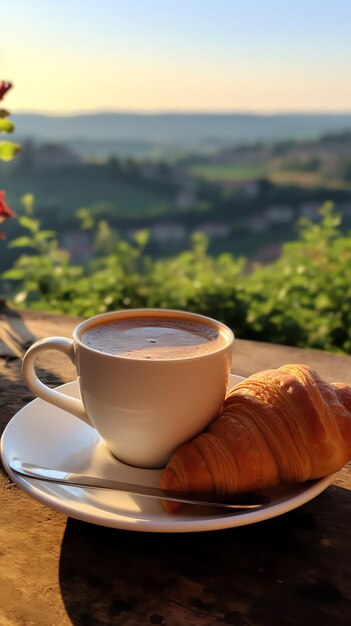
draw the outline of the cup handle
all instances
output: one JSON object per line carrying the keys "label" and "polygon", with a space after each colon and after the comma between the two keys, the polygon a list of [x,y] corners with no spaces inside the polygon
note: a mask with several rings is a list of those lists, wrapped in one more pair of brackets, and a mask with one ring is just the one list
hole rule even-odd
{"label": "cup handle", "polygon": [[31,391],[40,398],[76,416],[86,423],[92,425],[87,415],[81,400],[69,396],[52,389],[39,380],[36,373],[35,365],[38,354],[48,350],[57,350],[67,355],[76,367],[76,361],[73,341],[67,338],[59,337],[50,337],[38,341],[32,345],[26,353],[23,359],[22,369],[24,380]]}

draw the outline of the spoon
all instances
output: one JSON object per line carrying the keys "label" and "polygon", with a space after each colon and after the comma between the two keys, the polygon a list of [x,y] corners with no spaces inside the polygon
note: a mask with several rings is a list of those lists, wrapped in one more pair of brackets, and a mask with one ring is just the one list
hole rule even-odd
{"label": "spoon", "polygon": [[268,505],[270,500],[267,496],[259,494],[217,494],[206,492],[182,492],[144,485],[131,484],[110,479],[89,476],[40,466],[27,463],[17,458],[13,458],[10,463],[10,468],[17,474],[32,479],[36,479],[59,484],[66,484],[79,487],[106,489],[127,492],[136,495],[171,501],[191,504],[240,510],[254,510]]}

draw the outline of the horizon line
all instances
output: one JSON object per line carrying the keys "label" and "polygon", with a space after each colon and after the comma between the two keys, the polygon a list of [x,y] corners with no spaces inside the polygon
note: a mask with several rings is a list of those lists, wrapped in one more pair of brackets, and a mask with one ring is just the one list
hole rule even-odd
{"label": "horizon line", "polygon": [[168,110],[162,109],[158,110],[130,109],[98,109],[70,111],[52,111],[33,109],[23,110],[17,111],[13,108],[10,115],[34,115],[50,117],[71,117],[97,115],[140,115],[152,117],[177,115],[179,116],[186,115],[207,116],[205,115],[222,116],[228,116],[232,115],[270,117],[300,115],[308,116],[323,115],[331,115],[336,116],[351,115],[351,109],[347,110],[335,110],[331,109],[323,110],[305,110],[301,109],[293,110],[278,110],[274,111],[246,110],[237,109],[229,110],[207,110],[209,111],[191,109],[187,110]]}

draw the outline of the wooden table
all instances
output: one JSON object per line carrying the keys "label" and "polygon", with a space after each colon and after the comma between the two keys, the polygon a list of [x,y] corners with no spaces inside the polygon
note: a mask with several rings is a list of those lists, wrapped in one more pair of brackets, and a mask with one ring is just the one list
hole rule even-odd
{"label": "wooden table", "polygon": [[[314,500],[294,511],[266,522],[228,530],[189,534],[150,534],[110,529],[70,519],[38,503],[10,482],[3,469],[0,473],[1,506],[0,511],[0,626],[65,626],[71,624],[84,626],[165,624],[169,626],[222,625],[248,626],[345,625],[351,622],[351,466],[344,468],[330,487]],[[78,319],[35,313],[18,314],[4,309],[0,315],[0,338],[7,347],[0,359],[0,421],[2,430],[17,410],[33,398],[21,380],[19,357],[24,345],[32,339],[52,335],[70,336]],[[328,380],[351,382],[351,357],[332,355],[320,352],[238,340],[236,344],[235,373],[246,376],[258,370],[290,362],[311,364]],[[47,353],[40,363],[41,374],[46,383],[59,384],[74,379],[74,371],[68,360],[58,353]]]}

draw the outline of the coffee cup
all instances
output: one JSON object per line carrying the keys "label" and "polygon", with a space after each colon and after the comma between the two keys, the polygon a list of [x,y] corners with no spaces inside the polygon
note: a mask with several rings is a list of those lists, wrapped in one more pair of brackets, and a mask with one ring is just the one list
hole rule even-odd
{"label": "coffee cup", "polygon": [[[36,342],[27,352],[23,361],[23,374],[25,382],[33,393],[45,401],[73,414],[96,429],[113,455],[123,462],[135,466],[149,468],[163,467],[177,447],[200,433],[219,412],[228,389],[234,339],[233,332],[224,324],[211,318],[190,312],[162,309],[129,309],[97,315],[80,323],[73,332],[73,340],[62,337],[50,337]],[[36,375],[35,362],[38,354],[48,350],[57,350],[67,355],[76,367],[80,394],[80,399],[73,398],[43,384]]]}

